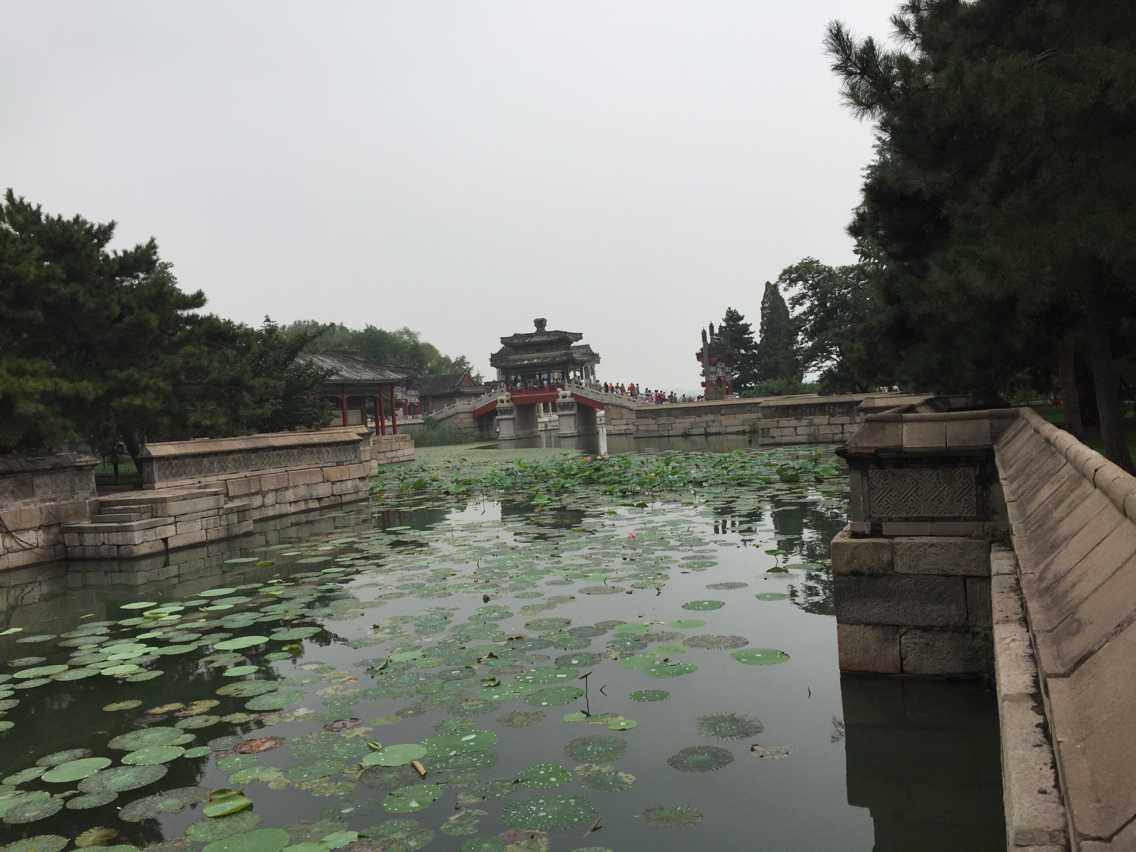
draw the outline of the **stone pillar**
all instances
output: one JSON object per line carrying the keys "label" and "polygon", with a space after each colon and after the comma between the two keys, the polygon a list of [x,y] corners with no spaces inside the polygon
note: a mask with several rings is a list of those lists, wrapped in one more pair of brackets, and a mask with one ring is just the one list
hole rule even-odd
{"label": "stone pillar", "polygon": [[561,390],[556,405],[555,413],[558,430],[561,437],[575,437],[578,433],[577,410],[577,403],[570,391]]}
{"label": "stone pillar", "polygon": [[496,432],[499,440],[511,440],[516,437],[515,422],[515,410],[508,393],[504,392],[498,396],[497,401]]}
{"label": "stone pillar", "polygon": [[599,440],[599,455],[602,457],[608,457],[607,430],[606,411],[601,409],[597,411],[596,418]]}
{"label": "stone pillar", "polygon": [[1013,410],[933,411],[922,405],[870,416],[841,452],[850,466],[850,523],[831,543],[839,660],[841,671],[915,675],[985,675],[992,670],[990,583],[990,542],[1007,538],[1008,530],[992,445],[1013,416]]}

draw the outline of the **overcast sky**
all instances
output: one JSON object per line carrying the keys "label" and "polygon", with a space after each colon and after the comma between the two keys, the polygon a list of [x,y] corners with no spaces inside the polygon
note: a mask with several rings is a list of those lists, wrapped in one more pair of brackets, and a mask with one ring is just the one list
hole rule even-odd
{"label": "overcast sky", "polygon": [[312,319],[415,329],[449,355],[464,354],[489,377],[488,357],[502,335],[531,329],[533,316],[546,316],[551,327],[579,331],[601,356],[600,377],[692,391],[699,383],[694,355],[701,327],[734,305],[757,324],[763,282],[805,255],[840,264],[853,256],[845,229],[871,149],[872,131],[843,108],[821,44],[826,22],[839,17],[861,34],[887,35],[896,0],[603,0],[474,0],[379,2],[202,2],[1,0],[0,50],[7,72],[0,77],[0,183],[56,212],[119,222],[119,244],[156,237],[185,289],[203,289],[212,311],[243,321]]}

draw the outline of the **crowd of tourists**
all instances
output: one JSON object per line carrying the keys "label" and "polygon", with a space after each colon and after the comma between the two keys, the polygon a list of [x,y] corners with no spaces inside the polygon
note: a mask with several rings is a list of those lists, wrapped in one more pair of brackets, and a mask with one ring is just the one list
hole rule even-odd
{"label": "crowd of tourists", "polygon": [[598,390],[602,390],[606,393],[625,396],[635,401],[657,404],[662,404],[695,401],[686,394],[677,394],[673,391],[667,391],[660,389],[642,388],[636,383],[624,383],[596,382],[591,384]]}

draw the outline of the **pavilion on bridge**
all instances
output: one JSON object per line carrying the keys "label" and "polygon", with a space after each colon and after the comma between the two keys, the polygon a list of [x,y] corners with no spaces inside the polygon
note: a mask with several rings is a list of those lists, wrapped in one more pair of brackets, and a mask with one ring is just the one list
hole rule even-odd
{"label": "pavilion on bridge", "polygon": [[515,334],[499,338],[503,347],[491,355],[490,363],[497,371],[497,379],[509,388],[553,387],[573,381],[586,382],[595,380],[595,366],[601,359],[588,344],[580,344],[583,333],[547,329],[547,319],[537,317],[534,321],[535,331]]}
{"label": "pavilion on bridge", "polygon": [[406,401],[397,399],[396,389],[406,378],[405,374],[394,372],[365,358],[341,352],[319,353],[306,353],[299,356],[301,360],[324,371],[326,376],[319,392],[321,397],[332,400],[336,406],[337,412],[330,425],[356,425],[369,426],[369,417],[374,417],[375,434],[386,434],[388,416],[392,435],[398,433],[396,407],[401,402],[404,406]]}

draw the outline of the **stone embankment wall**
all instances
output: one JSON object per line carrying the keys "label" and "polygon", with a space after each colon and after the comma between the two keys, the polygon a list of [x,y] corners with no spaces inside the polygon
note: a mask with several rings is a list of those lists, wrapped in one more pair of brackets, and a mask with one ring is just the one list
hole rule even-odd
{"label": "stone embankment wall", "polygon": [[[3,555],[18,554],[0,565],[5,568],[57,559],[132,559],[248,534],[257,520],[335,506],[367,498],[376,465],[413,460],[415,447],[409,435],[376,436],[351,427],[316,431],[150,444],[141,459],[144,490],[94,497],[93,460],[0,476],[0,489],[26,495],[10,512],[5,501],[2,517],[15,534],[5,538]],[[33,542],[37,547],[20,549],[12,542]]]}
{"label": "stone embankment wall", "polygon": [[66,454],[49,457],[0,460],[0,570],[60,559],[65,557],[64,525],[87,519],[89,511],[88,505],[95,495],[95,459],[87,456]]}
{"label": "stone embankment wall", "polygon": [[1017,850],[1136,849],[1136,691],[1136,479],[1030,410],[952,411],[928,405],[871,416],[846,448],[851,474],[850,525],[831,546],[841,670],[896,674],[977,674],[993,668],[998,698],[1008,848]]}
{"label": "stone embankment wall", "polygon": [[[1008,574],[1020,587],[1043,699],[1075,847],[1085,850],[1136,849],[1136,675],[1136,478],[1027,409],[997,446],[998,467],[1004,487],[1018,572]],[[998,655],[1022,650],[1017,644],[998,651]]]}

